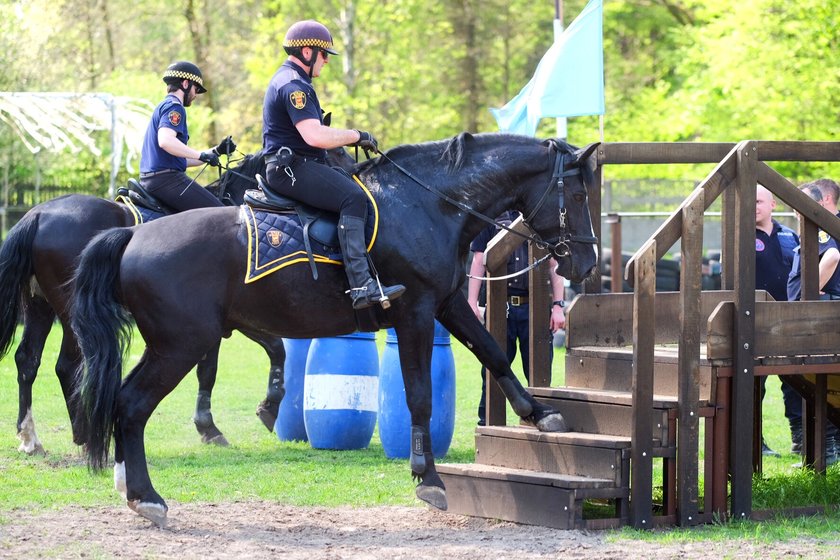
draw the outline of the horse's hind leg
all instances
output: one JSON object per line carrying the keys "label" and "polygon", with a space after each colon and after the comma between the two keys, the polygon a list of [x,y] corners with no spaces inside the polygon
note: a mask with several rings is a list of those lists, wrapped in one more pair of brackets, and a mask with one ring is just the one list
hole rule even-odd
{"label": "horse's hind leg", "polygon": [[491,373],[516,413],[524,421],[537,427],[540,431],[553,432],[563,432],[568,431],[565,421],[559,412],[539,402],[524,388],[511,369],[505,353],[475,316],[462,293],[458,291],[451,295],[436,317],[446,329],[469,349]]}
{"label": "horse's hind leg", "polygon": [[80,415],[74,396],[76,388],[76,374],[82,362],[81,352],[76,338],[68,322],[62,322],[63,334],[61,346],[55,370],[62,390],[71,424],[74,444],[83,445],[87,442],[87,435],[83,431]]}
{"label": "horse's hind leg", "polygon": [[146,458],[144,439],[145,427],[150,416],[164,397],[169,394],[186,375],[198,359],[194,356],[177,356],[166,352],[164,357],[147,349],[142,360],[125,380],[118,395],[115,422],[115,479],[119,464],[124,465],[126,497],[128,506],[140,515],[161,526],[165,525],[168,509],[164,500],[155,490],[150,480]]}
{"label": "horse's hind leg", "polygon": [[21,442],[18,450],[27,454],[45,454],[45,450],[37,437],[32,410],[32,387],[37,376],[45,344],[55,318],[55,314],[47,302],[40,298],[31,298],[25,307],[23,320],[24,326],[21,340],[15,353],[15,360],[18,373],[19,403],[19,410],[17,422],[17,435]]}
{"label": "horse's hind leg", "polygon": [[228,446],[229,442],[215,424],[213,418],[211,410],[211,401],[212,393],[216,380],[218,365],[218,359],[221,341],[219,342],[199,360],[196,368],[199,386],[195,413],[193,419],[197,430],[201,436],[203,442],[223,446]]}
{"label": "horse's hind leg", "polygon": [[266,352],[270,360],[270,368],[266,398],[258,405],[256,413],[269,432],[273,432],[279,411],[280,403],[285,394],[284,380],[285,348],[281,337],[267,337],[259,333],[248,331],[241,331],[249,338],[259,344]]}

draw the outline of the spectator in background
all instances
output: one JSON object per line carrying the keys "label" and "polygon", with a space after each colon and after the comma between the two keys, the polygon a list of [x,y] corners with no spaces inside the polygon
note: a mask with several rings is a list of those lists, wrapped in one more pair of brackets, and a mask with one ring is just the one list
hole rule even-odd
{"label": "spectator in background", "polygon": [[[517,340],[526,383],[530,382],[529,361],[529,272],[507,280],[508,291],[507,302],[507,356],[509,363],[513,364],[517,351]],[[468,301],[477,318],[483,322],[483,311],[479,306],[479,295],[483,278],[486,272],[484,261],[484,253],[489,242],[502,228],[491,225],[484,229],[471,244],[473,256],[468,283]],[[556,264],[552,258],[550,269],[550,279],[553,297],[551,302],[538,302],[552,305],[549,329],[544,332],[550,342],[555,331],[565,328],[564,296],[565,280],[555,272]],[[527,242],[524,242],[511,253],[507,265],[507,274],[514,274],[527,268],[529,263]],[[483,426],[486,422],[486,380],[482,368],[482,390],[478,410],[478,425]],[[507,227],[518,215],[514,212],[506,212],[496,219]]]}
{"label": "spectator in background", "polygon": [[[819,251],[819,278],[820,300],[840,300],[840,251],[836,240],[823,231],[818,232]],[[837,203],[840,188],[835,181],[828,179],[821,179],[801,186],[801,190],[833,214],[838,216]],[[801,397],[789,386],[785,394],[786,412],[789,405],[795,413],[793,419],[789,418],[792,432],[798,426],[799,448],[801,453],[802,430]],[[799,247],[797,246],[787,288],[788,299],[793,301],[801,299],[801,267]],[[826,431],[826,464],[830,465],[840,460],[840,434],[835,426],[829,421]],[[793,447],[797,444],[795,439]]]}
{"label": "spectator in background", "polygon": [[[755,248],[756,252],[756,289],[766,290],[776,301],[787,301],[787,281],[792,267],[795,249],[799,244],[799,238],[795,231],[777,222],[772,216],[777,203],[772,193],[762,185],[758,185],[756,191],[756,208],[755,212],[756,228]],[[790,425],[793,453],[796,447],[801,450],[801,402],[798,402],[798,394],[782,379],[782,389],[785,405],[785,413]],[[780,454],[768,447],[762,436],[762,455],[780,457]],[[762,401],[766,392],[766,377],[760,377]],[[797,396],[794,408],[789,401],[789,393]]]}

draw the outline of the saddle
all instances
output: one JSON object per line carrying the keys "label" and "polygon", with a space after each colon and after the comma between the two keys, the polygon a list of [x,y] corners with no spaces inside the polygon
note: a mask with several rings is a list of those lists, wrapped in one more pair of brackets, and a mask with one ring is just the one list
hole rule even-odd
{"label": "saddle", "polygon": [[258,189],[247,190],[244,196],[244,202],[253,208],[269,212],[285,214],[297,214],[303,229],[303,238],[307,256],[314,279],[318,280],[318,275],[310,239],[331,248],[339,248],[339,243],[337,231],[339,215],[313,207],[296,200],[281,195],[272,190],[267,182],[260,174],[256,175]]}
{"label": "saddle", "polygon": [[136,179],[129,178],[126,187],[120,187],[115,198],[117,202],[124,202],[129,205],[145,209],[158,214],[167,215],[177,213],[174,209],[166,205],[145,190]]}

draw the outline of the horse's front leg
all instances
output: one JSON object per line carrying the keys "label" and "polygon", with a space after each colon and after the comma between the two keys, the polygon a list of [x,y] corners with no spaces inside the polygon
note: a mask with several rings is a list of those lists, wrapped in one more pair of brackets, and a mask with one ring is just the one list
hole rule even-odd
{"label": "horse's front leg", "polygon": [[196,404],[196,408],[193,419],[197,430],[201,436],[203,442],[223,446],[228,446],[229,442],[215,424],[212,414],[211,407],[212,392],[216,381],[221,340],[198,361],[196,369],[199,386]]}
{"label": "horse's front leg", "polygon": [[443,326],[472,352],[493,376],[515,412],[523,421],[536,427],[541,431],[550,432],[561,432],[568,431],[565,421],[560,413],[551,407],[540,403],[524,388],[511,369],[505,353],[475,316],[463,294],[459,290],[449,298],[441,309],[437,318]]}
{"label": "horse's front leg", "polygon": [[284,374],[285,359],[286,355],[282,337],[269,337],[257,332],[242,330],[243,334],[260,345],[266,352],[270,361],[270,367],[267,391],[265,399],[259,403],[256,413],[269,432],[273,432],[279,412],[280,403],[285,395]]}
{"label": "horse's front leg", "polygon": [[403,328],[396,327],[397,337],[401,340],[413,341],[399,346],[400,361],[406,395],[406,401],[411,417],[411,443],[410,463],[413,477],[420,481],[416,489],[417,497],[437,509],[446,510],[447,504],[444,485],[435,468],[430,431],[430,422],[432,410],[431,364],[433,344],[433,321],[415,321],[411,326]]}

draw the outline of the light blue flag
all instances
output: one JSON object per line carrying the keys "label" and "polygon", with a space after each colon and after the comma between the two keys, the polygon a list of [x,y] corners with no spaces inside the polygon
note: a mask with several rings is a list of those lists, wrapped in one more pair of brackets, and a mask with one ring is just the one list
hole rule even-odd
{"label": "light blue flag", "polygon": [[562,117],[601,114],[605,113],[603,69],[603,30],[602,19],[603,11],[602,0],[590,0],[581,13],[554,43],[539,63],[533,77],[517,96],[500,109],[490,109],[498,124],[501,131],[534,136],[540,119],[544,117]]}

